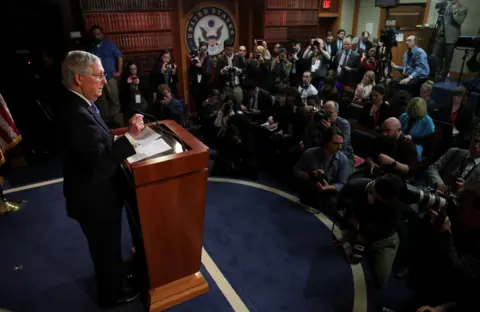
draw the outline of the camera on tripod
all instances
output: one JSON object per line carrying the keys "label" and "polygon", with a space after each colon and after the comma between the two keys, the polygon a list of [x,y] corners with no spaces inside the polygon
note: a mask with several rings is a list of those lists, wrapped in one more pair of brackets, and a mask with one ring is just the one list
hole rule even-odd
{"label": "camera on tripod", "polygon": [[444,15],[446,10],[447,4],[447,2],[445,1],[440,1],[435,4],[435,8],[437,11],[439,15]]}
{"label": "camera on tripod", "polygon": [[384,45],[384,46],[388,48],[397,47],[398,45],[397,37],[398,31],[395,27],[388,26],[381,30],[380,40]]}

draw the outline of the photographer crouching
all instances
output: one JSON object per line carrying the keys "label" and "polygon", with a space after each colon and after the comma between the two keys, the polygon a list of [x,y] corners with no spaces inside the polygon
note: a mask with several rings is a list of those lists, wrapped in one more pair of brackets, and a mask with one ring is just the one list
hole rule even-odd
{"label": "photographer crouching", "polygon": [[342,242],[349,242],[352,246],[352,251],[349,256],[351,263],[359,263],[365,256],[376,287],[380,288],[388,281],[399,244],[399,239],[397,231],[404,205],[401,199],[406,188],[405,183],[397,176],[388,174],[374,180],[364,178],[352,179],[346,184],[341,193],[339,205],[341,216],[343,235]]}
{"label": "photographer crouching", "polygon": [[301,202],[320,210],[325,213],[330,214],[335,211],[338,194],[346,183],[350,172],[350,170],[347,158],[340,150],[344,140],[343,136],[334,126],[324,131],[321,146],[309,149],[304,152],[294,168],[294,175],[300,180],[300,198]]}
{"label": "photographer crouching", "polygon": [[415,249],[415,259],[409,271],[409,279],[407,284],[414,292],[416,296],[404,311],[410,311],[421,306],[427,306],[432,311],[446,311],[436,307],[437,305],[452,301],[457,304],[456,311],[471,311],[478,310],[473,306],[478,306],[476,299],[480,289],[480,173],[469,179],[457,193],[457,204],[450,207],[448,213],[443,213],[433,209],[429,210],[425,216],[417,238],[417,245]]}

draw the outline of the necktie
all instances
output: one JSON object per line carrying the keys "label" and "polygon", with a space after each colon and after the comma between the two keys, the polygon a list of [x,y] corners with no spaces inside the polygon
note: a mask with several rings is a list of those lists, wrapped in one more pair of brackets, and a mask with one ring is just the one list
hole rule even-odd
{"label": "necktie", "polygon": [[92,106],[97,114],[100,115],[100,112],[98,108],[95,104],[92,103]]}

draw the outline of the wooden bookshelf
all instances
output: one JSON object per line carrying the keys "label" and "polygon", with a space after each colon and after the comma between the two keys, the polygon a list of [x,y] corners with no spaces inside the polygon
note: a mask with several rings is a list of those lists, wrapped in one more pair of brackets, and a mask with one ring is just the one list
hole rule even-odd
{"label": "wooden bookshelf", "polygon": [[80,0],[85,30],[86,32],[93,25],[99,25],[104,30],[104,38],[111,40],[116,44],[125,57],[126,62],[132,61],[138,63],[141,67],[143,71],[149,71],[152,67],[161,50],[166,49],[172,50],[174,43],[171,2],[176,0],[136,0],[132,1],[120,0]]}
{"label": "wooden bookshelf", "polygon": [[277,42],[282,43],[286,43],[294,39],[304,42],[309,42],[311,37],[317,36],[318,26],[319,0],[265,0],[264,21],[264,38],[268,43],[273,44]]}

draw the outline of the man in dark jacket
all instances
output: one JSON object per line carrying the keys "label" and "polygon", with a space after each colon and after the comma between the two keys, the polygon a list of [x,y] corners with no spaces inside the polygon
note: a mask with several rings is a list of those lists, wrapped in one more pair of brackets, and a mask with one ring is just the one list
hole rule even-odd
{"label": "man in dark jacket", "polygon": [[104,69],[98,56],[82,51],[71,51],[67,56],[62,66],[63,80],[67,88],[64,102],[59,105],[55,116],[64,176],[64,192],[68,216],[78,221],[87,239],[95,271],[99,304],[103,307],[110,307],[117,304],[132,302],[138,296],[138,292],[127,286],[123,261],[121,255],[121,236],[122,210],[124,203],[122,174],[120,165],[126,158],[135,154],[135,139],[144,127],[142,115],[135,115],[130,119],[127,132],[122,136],[114,137],[102,119],[99,111],[94,103],[102,94],[102,89],[106,82]]}

